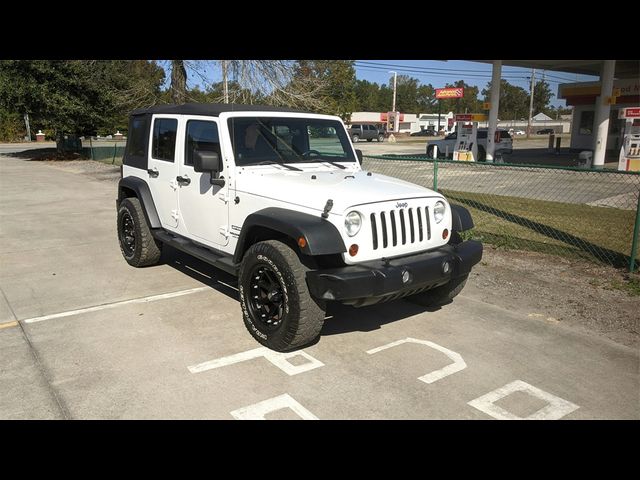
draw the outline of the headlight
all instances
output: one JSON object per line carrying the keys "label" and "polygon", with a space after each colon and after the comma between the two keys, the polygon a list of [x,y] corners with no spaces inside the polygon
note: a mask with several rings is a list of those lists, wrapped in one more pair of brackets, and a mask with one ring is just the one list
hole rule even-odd
{"label": "headlight", "polygon": [[346,215],[345,220],[345,227],[347,234],[351,237],[355,236],[359,231],[362,225],[362,218],[360,213],[356,211],[351,211]]}
{"label": "headlight", "polygon": [[440,223],[443,220],[446,209],[445,203],[441,201],[437,201],[434,207],[434,218],[436,222],[436,223]]}

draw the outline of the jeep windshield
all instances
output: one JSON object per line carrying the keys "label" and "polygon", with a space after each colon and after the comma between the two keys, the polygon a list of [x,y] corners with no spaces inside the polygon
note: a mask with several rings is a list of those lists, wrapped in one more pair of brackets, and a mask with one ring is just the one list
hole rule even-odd
{"label": "jeep windshield", "polygon": [[350,142],[342,124],[339,121],[313,118],[259,117],[238,117],[228,119],[236,165],[241,166],[276,163],[287,164],[294,164],[318,162],[328,162],[341,166],[335,162],[356,162]]}

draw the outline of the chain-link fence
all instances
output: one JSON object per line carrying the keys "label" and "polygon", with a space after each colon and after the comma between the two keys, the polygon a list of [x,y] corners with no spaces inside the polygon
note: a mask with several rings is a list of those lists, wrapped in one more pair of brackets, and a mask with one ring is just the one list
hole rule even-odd
{"label": "chain-link fence", "polygon": [[473,162],[463,162],[392,156],[378,157],[364,157],[363,167],[373,172],[391,176],[441,191],[452,203],[463,205],[471,211],[475,226],[470,236],[489,243],[515,248],[546,252],[567,256],[577,256],[603,262],[618,267],[626,267],[633,271],[638,266],[637,251],[639,220],[640,174],[607,170],[530,166]]}
{"label": "chain-link fence", "polygon": [[120,143],[113,143],[113,145],[87,146],[85,145],[82,149],[83,156],[98,161],[105,163],[110,163],[116,165],[121,165],[125,149],[126,143],[121,141]]}

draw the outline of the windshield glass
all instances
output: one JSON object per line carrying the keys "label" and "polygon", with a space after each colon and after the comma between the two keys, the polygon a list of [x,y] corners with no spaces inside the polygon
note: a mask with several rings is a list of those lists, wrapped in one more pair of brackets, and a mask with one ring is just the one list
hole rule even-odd
{"label": "windshield glass", "polygon": [[324,161],[341,162],[356,162],[351,145],[343,126],[340,122],[333,120],[302,118],[263,117],[238,117],[228,119],[235,159],[238,166],[274,163],[304,163]]}

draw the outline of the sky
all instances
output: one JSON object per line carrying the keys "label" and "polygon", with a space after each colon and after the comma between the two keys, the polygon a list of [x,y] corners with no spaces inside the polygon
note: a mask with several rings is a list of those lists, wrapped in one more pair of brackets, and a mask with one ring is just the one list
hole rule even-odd
{"label": "sky", "polygon": [[[408,75],[418,79],[421,84],[430,84],[435,88],[440,88],[461,79],[468,84],[477,86],[481,92],[490,80],[491,76],[492,65],[483,63],[459,60],[355,60],[356,79],[379,83],[387,83],[394,74],[389,71],[396,71],[398,75]],[[565,106],[565,101],[557,99],[558,84],[576,82],[597,81],[597,77],[585,75],[578,75],[569,73],[537,70],[535,74],[536,81],[543,79],[550,84],[551,91],[555,94],[550,103],[554,106]],[[529,92],[530,86],[531,70],[518,67],[502,66],[502,78],[512,84],[523,88]],[[209,64],[206,69],[206,79],[210,82],[217,82],[221,80],[220,66]],[[189,79],[189,86],[202,85],[202,79],[193,77]]]}

